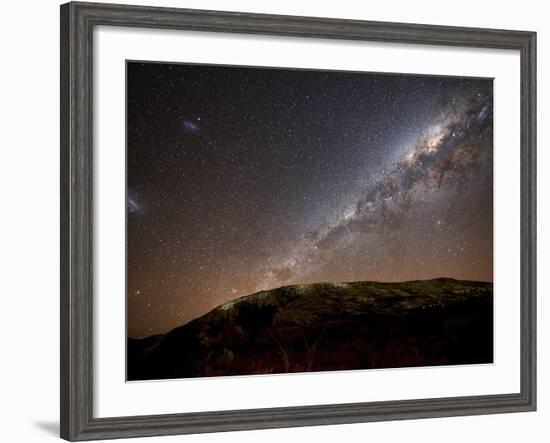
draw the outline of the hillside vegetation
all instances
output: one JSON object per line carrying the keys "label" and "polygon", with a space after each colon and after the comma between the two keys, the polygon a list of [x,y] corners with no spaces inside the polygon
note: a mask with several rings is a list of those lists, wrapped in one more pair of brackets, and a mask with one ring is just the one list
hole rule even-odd
{"label": "hillside vegetation", "polygon": [[129,380],[339,370],[458,364],[491,363],[493,358],[493,289],[490,283],[441,279],[395,283],[364,282],[328,283],[287,286],[242,297],[221,305],[203,316],[162,335],[139,340],[128,339],[128,376]]}

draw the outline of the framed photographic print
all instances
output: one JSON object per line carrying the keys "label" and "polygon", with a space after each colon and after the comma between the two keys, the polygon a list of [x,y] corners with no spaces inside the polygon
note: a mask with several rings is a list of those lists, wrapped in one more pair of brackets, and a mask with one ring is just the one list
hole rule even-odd
{"label": "framed photographic print", "polygon": [[72,440],[147,436],[535,410],[536,405],[535,182],[535,33],[527,32],[69,2],[61,9],[61,437]]}

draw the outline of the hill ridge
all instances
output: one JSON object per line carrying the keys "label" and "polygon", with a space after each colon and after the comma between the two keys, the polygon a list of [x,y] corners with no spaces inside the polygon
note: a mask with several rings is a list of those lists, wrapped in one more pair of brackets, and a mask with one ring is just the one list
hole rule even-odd
{"label": "hill ridge", "polygon": [[[405,365],[442,364],[449,361],[492,360],[492,283],[460,280],[443,277],[427,280],[414,280],[403,282],[328,282],[288,285],[235,298],[214,308],[205,314],[158,337],[128,341],[128,379],[171,378],[214,375],[249,374],[268,372],[299,372],[329,368],[344,369],[363,367],[393,367]],[[308,360],[308,345],[315,341],[316,355],[322,349],[323,359]],[[346,362],[336,358],[343,348],[350,348]],[[450,342],[443,351],[436,351],[443,338]],[[482,350],[474,339],[475,335],[483,335]],[[291,362],[286,352],[295,356],[301,363]],[[473,347],[472,358],[466,351],[467,346]],[[433,352],[445,355],[432,356]]]}

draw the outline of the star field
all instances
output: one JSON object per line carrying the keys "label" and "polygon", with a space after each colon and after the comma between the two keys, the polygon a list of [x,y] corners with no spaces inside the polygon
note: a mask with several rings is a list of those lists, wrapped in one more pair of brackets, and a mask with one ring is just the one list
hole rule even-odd
{"label": "star field", "polygon": [[325,281],[395,281],[441,277],[492,281],[492,208],[493,202],[492,149],[493,143],[492,80],[484,79],[177,64],[127,62],[127,186],[128,336],[139,337],[168,331],[233,298],[284,285]]}

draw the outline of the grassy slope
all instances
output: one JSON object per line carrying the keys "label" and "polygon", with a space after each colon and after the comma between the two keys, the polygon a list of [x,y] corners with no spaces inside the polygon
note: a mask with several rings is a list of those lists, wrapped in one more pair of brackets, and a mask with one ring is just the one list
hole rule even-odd
{"label": "grassy slope", "polygon": [[128,379],[171,378],[222,375],[379,368],[470,363],[487,363],[492,361],[492,284],[444,279],[395,283],[360,282],[333,284],[327,283],[287,286],[242,297],[225,304],[183,326],[155,339],[130,340],[128,350]]}

